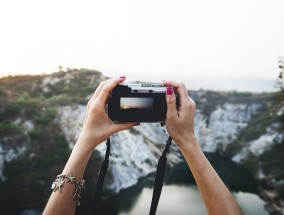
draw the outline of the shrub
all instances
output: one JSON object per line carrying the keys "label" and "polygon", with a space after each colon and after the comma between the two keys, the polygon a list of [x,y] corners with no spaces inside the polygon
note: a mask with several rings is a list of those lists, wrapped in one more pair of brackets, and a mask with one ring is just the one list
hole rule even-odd
{"label": "shrub", "polygon": [[36,140],[40,138],[40,132],[34,129],[30,130],[28,133],[29,137],[33,140]]}
{"label": "shrub", "polygon": [[26,118],[32,118],[39,109],[43,102],[41,98],[31,98],[29,93],[25,92],[26,93],[21,94],[18,98],[11,101],[7,102],[6,106],[4,106],[3,114],[1,117],[1,119],[13,119],[21,115]]}
{"label": "shrub", "polygon": [[5,135],[18,134],[22,133],[21,128],[21,127],[13,123],[8,121],[5,121],[0,123],[0,136]]}
{"label": "shrub", "polygon": [[52,105],[69,105],[71,103],[71,99],[68,95],[64,94],[59,94],[61,95],[56,95],[51,97],[51,98],[48,99],[48,103],[50,103]]}
{"label": "shrub", "polygon": [[42,125],[46,125],[53,121],[53,120],[56,116],[57,115],[57,111],[56,108],[51,108],[47,110],[47,111],[40,115],[35,118],[37,119],[35,119],[37,123]]}
{"label": "shrub", "polygon": [[3,114],[5,117],[5,119],[10,119],[15,117],[20,114],[21,108],[22,110],[22,105],[16,102],[12,102],[8,104],[7,105]]}
{"label": "shrub", "polygon": [[6,93],[5,88],[4,87],[0,87],[0,95],[5,95]]}

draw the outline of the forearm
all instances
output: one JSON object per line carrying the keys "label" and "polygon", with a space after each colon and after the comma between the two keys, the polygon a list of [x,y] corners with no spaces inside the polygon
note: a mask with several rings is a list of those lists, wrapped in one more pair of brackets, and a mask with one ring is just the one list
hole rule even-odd
{"label": "forearm", "polygon": [[[75,185],[72,183],[64,183],[63,187],[61,192],[58,190],[52,193],[44,211],[43,215],[60,215],[58,214],[70,215],[75,213],[76,206],[76,202],[73,197],[75,189]],[[61,174],[68,175],[72,174],[77,180],[81,180],[83,177],[85,169],[92,152],[92,150],[84,146],[84,140],[79,139],[75,145],[69,158],[64,169]]]}
{"label": "forearm", "polygon": [[186,161],[189,166],[194,177],[201,194],[204,201],[209,214],[216,214],[220,215],[224,214],[228,215],[229,214],[243,214],[239,206],[225,185],[209,162],[200,148],[195,139],[194,138],[193,143],[183,145],[189,146],[185,148],[181,148],[181,151]]}
{"label": "forearm", "polygon": [[[61,175],[57,177],[54,186],[54,190],[58,188],[57,192],[52,192],[51,196],[44,211],[43,215],[56,215],[61,214],[65,215],[74,214],[76,206],[76,202],[73,196],[75,190],[79,191],[83,186],[82,178],[89,159],[95,147],[116,132],[131,128],[138,123],[123,123],[121,124],[112,122],[105,112],[107,101],[111,92],[117,85],[125,80],[125,75],[117,78],[113,78],[100,83],[87,105],[86,115],[83,126],[82,132],[78,140],[73,149],[69,159]],[[58,191],[62,184],[64,185],[61,190],[62,192]],[[70,176],[70,174],[75,177],[76,181]],[[79,196],[78,191],[74,197]]]}

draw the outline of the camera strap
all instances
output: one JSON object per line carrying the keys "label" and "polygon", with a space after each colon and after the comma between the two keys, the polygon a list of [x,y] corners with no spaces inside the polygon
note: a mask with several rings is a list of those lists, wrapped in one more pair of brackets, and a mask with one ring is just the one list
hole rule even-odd
{"label": "camera strap", "polygon": [[107,147],[106,151],[105,158],[101,166],[99,171],[98,176],[96,187],[94,195],[93,202],[91,210],[91,215],[94,215],[99,213],[100,205],[100,199],[103,186],[104,181],[108,167],[109,163],[110,147],[111,145],[110,138],[108,138],[106,143]]}
{"label": "camera strap", "polygon": [[167,158],[167,153],[169,153],[169,148],[172,143],[172,138],[169,136],[168,140],[166,142],[166,147],[163,152],[159,159],[156,173],[154,186],[153,191],[151,206],[149,215],[155,215],[160,197],[161,192],[162,190],[164,178],[166,170]]}
{"label": "camera strap", "polygon": [[[166,170],[167,158],[167,153],[169,153],[169,149],[171,144],[172,144],[172,138],[169,136],[168,140],[166,142],[166,146],[162,154],[159,159],[156,173],[154,186],[153,191],[151,206],[149,215],[155,215],[159,201],[162,189]],[[100,205],[100,199],[104,181],[108,167],[109,162],[110,148],[111,144],[110,139],[109,137],[106,144],[107,146],[105,157],[105,159],[102,164],[99,171],[98,176],[96,187],[94,195],[92,207],[91,211],[91,215],[94,215],[99,213]]]}

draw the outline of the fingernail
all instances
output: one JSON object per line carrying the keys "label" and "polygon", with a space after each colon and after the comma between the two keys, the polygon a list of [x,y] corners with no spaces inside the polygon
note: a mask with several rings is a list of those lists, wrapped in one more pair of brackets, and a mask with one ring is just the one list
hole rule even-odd
{"label": "fingernail", "polygon": [[125,78],[125,76],[121,76],[118,78],[123,79]]}
{"label": "fingernail", "polygon": [[133,126],[139,126],[140,124],[141,123],[137,123]]}
{"label": "fingernail", "polygon": [[173,90],[171,86],[168,86],[166,91],[167,95],[172,95],[173,94]]}

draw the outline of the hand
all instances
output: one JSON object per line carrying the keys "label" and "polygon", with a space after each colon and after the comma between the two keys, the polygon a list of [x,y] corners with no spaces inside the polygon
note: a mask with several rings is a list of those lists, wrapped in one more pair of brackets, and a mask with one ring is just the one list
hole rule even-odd
{"label": "hand", "polygon": [[[166,95],[167,109],[166,121],[165,123],[167,130],[174,141],[180,148],[187,148],[191,146],[191,144],[196,144],[196,140],[194,132],[194,117],[195,107],[196,107],[195,103],[189,96],[185,86],[183,83],[179,83],[172,81],[163,81],[163,86],[168,86]],[[179,105],[180,106],[176,107],[176,97],[175,93],[172,89],[173,86],[176,90],[179,97]]]}
{"label": "hand", "polygon": [[107,115],[105,111],[105,107],[109,96],[116,85],[122,82],[126,79],[125,76],[117,78],[112,78],[101,83],[98,87],[93,95],[89,101],[87,105],[87,110],[86,115],[83,126],[83,130],[79,138],[89,149],[93,149],[100,143],[106,140],[110,136],[114,133],[123,130],[128,129],[140,123],[120,123],[122,124],[112,122]]}

